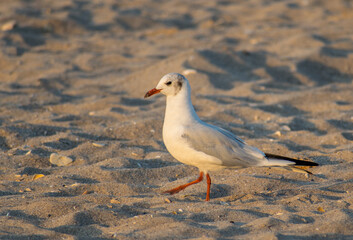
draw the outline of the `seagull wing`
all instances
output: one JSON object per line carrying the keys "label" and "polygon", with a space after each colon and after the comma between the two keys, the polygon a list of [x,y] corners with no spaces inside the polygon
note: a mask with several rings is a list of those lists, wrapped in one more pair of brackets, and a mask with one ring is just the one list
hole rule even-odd
{"label": "seagull wing", "polygon": [[191,147],[196,150],[221,160],[223,166],[228,167],[240,167],[259,166],[266,165],[267,160],[263,152],[256,148],[248,145],[242,140],[227,130],[204,123],[200,123],[186,128],[182,136]]}

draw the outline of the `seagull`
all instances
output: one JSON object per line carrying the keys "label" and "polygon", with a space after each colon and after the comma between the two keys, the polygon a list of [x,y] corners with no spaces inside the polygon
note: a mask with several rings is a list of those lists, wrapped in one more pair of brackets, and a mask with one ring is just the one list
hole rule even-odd
{"label": "seagull", "polygon": [[167,191],[164,193],[174,194],[179,192],[191,185],[201,182],[205,174],[207,181],[207,188],[206,201],[210,201],[210,195],[211,179],[208,172],[228,168],[233,168],[237,169],[249,167],[280,167],[295,171],[306,173],[311,173],[296,166],[312,167],[318,165],[317,163],[271,154],[264,153],[255,147],[248,145],[241,139],[230,132],[219,127],[208,124],[200,120],[194,109],[191,100],[191,89],[188,80],[182,75],[178,73],[169,73],[162,77],[157,86],[146,93],[144,97],[146,98],[161,92],[166,96],[166,108],[163,129],[163,141],[169,153],[176,159],[184,164],[194,166],[198,168],[200,173],[198,179]]}

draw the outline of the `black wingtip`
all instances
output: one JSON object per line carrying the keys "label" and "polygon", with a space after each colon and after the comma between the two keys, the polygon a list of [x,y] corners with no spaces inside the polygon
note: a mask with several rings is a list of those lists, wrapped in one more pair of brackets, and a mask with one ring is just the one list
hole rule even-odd
{"label": "black wingtip", "polygon": [[277,159],[286,160],[294,162],[296,166],[311,166],[311,167],[315,166],[319,166],[320,165],[314,162],[302,160],[296,159],[291,158],[278,155],[273,154],[265,153],[265,156],[268,158]]}

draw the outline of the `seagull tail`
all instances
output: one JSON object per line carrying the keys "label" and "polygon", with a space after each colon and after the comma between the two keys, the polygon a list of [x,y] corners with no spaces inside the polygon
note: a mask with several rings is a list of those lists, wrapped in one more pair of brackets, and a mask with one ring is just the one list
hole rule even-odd
{"label": "seagull tail", "polygon": [[268,166],[280,167],[289,170],[297,172],[313,174],[307,170],[305,168],[309,168],[320,165],[314,162],[291,158],[273,154],[265,153],[265,155],[268,160]]}

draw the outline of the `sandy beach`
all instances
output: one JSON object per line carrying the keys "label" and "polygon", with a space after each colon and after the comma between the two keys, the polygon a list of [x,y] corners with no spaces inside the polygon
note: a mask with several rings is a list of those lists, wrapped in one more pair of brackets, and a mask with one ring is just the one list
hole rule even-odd
{"label": "sandy beach", "polygon": [[[99,0],[29,0],[0,1],[0,239],[272,239],[353,239],[353,1],[291,0],[286,1],[264,0],[215,1]],[[205,202],[206,182],[194,185],[175,195],[161,194],[167,190],[196,179],[198,175],[198,168],[181,164],[168,153],[163,143],[162,130],[166,99],[162,94],[144,100],[143,95],[156,85],[162,76],[170,72],[183,73],[190,82],[194,107],[200,118],[206,122],[226,129],[265,152],[314,161],[321,166],[310,169],[311,175],[274,168],[250,168],[209,172],[212,178],[211,201]]]}

